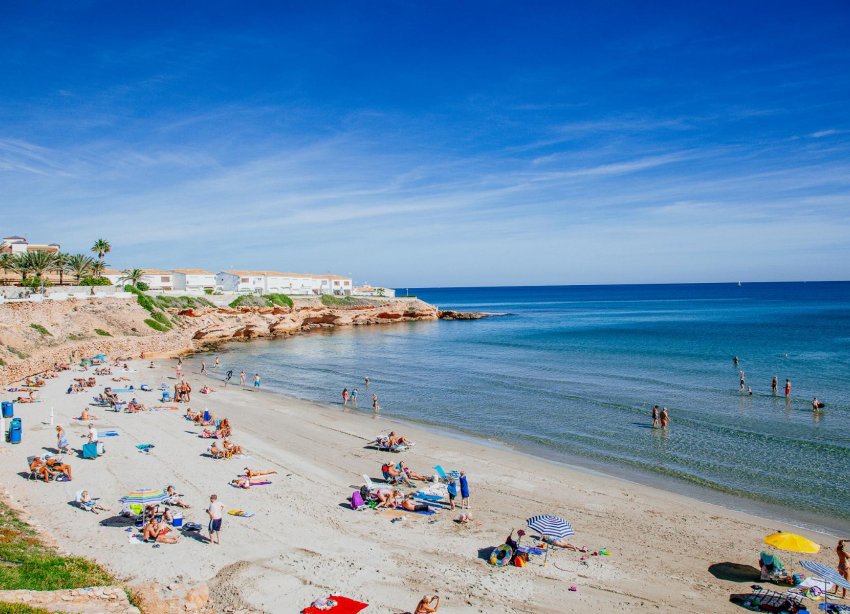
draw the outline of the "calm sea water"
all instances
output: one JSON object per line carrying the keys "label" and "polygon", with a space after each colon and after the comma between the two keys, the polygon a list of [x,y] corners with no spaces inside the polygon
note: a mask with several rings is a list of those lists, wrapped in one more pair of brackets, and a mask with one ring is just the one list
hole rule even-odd
{"label": "calm sea water", "polygon": [[[265,387],[312,400],[339,403],[342,387],[359,388],[359,405],[369,411],[371,392],[378,392],[383,414],[479,435],[555,459],[597,467],[615,475],[658,477],[673,490],[688,484],[774,505],[792,518],[816,518],[815,523],[834,528],[850,527],[850,282],[795,283],[410,289],[410,293],[445,308],[510,314],[478,321],[423,322],[336,330],[275,341],[230,345],[222,354],[222,367],[261,373]],[[666,432],[651,428],[650,409],[655,403],[668,407],[672,421]],[[738,370],[743,369],[753,396],[739,394]],[[828,404],[820,415],[810,411],[814,395]],[[785,377],[793,381],[790,402],[781,393]],[[771,376],[780,377],[780,396],[771,396]],[[362,385],[365,374],[372,380],[368,390]],[[733,367],[732,356],[740,357],[739,367]]]}

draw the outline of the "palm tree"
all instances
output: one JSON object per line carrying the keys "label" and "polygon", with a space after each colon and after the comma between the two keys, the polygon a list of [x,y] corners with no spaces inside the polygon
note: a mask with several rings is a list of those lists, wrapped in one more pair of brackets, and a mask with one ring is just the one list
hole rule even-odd
{"label": "palm tree", "polygon": [[135,288],[141,280],[144,275],[144,271],[140,269],[127,269],[122,271],[123,275],[116,281],[120,282],[129,281]]}
{"label": "palm tree", "polygon": [[30,252],[25,252],[13,255],[12,262],[12,268],[15,272],[20,273],[22,283],[25,281],[27,274],[30,270],[29,261],[28,257]]}
{"label": "palm tree", "polygon": [[93,260],[90,266],[90,271],[94,277],[101,277],[103,272],[108,265],[101,259]]}
{"label": "palm tree", "polygon": [[101,239],[96,240],[91,249],[91,251],[98,254],[98,259],[103,260],[104,256],[111,251],[111,247],[110,243],[106,240],[101,238]]}
{"label": "palm tree", "polygon": [[3,280],[5,284],[8,271],[16,271],[15,266],[15,256],[10,253],[0,254],[0,268],[3,272]]}
{"label": "palm tree", "polygon": [[46,271],[55,270],[56,254],[46,251],[38,250],[36,251],[29,251],[24,253],[19,256],[21,263],[19,266],[23,269],[22,273],[25,279],[26,272],[32,272],[39,282]]}
{"label": "palm tree", "polygon": [[68,270],[74,274],[77,284],[79,284],[81,278],[87,274],[91,269],[95,261],[93,258],[83,254],[76,254],[68,257]]}
{"label": "palm tree", "polygon": [[63,286],[64,278],[64,273],[68,271],[68,266],[70,255],[66,253],[58,252],[55,255],[55,264],[53,270],[59,274],[59,284]]}

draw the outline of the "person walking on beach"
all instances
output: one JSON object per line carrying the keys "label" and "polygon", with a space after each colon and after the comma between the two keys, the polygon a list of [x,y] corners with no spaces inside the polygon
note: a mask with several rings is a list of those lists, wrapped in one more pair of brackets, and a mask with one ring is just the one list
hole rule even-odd
{"label": "person walking on beach", "polygon": [[240,372],[240,386],[244,386],[246,382],[246,375],[244,369]]}
{"label": "person walking on beach", "polygon": [[786,398],[790,398],[791,388],[791,380],[786,378],[785,385],[784,393]]}
{"label": "person walking on beach", "polygon": [[669,416],[668,411],[666,407],[661,410],[660,417],[660,421],[662,429],[666,429],[669,421]]}
{"label": "person walking on beach", "polygon": [[179,381],[182,377],[182,362],[178,362],[177,366],[176,367],[176,377]]}
{"label": "person walking on beach", "polygon": [[214,369],[218,369],[220,365],[220,361],[219,357],[216,357],[214,361]]}
{"label": "person walking on beach", "polygon": [[206,365],[205,361],[202,361],[201,364],[201,368],[200,372],[202,375],[206,373]]}
{"label": "person walking on beach", "polygon": [[457,485],[454,476],[449,477],[447,488],[448,495],[450,502],[450,509],[453,510],[455,509],[455,504],[454,502],[457,495]]}
{"label": "person walking on beach", "polygon": [[233,371],[232,370],[228,370],[225,375],[225,387],[226,387],[232,377],[233,373]]}
{"label": "person walking on beach", "polygon": [[344,388],[342,392],[343,404],[344,406],[347,405],[348,400],[349,396],[348,389]]}
{"label": "person walking on beach", "polygon": [[351,401],[353,406],[357,407],[357,397],[358,389],[354,388],[351,393],[350,396]]}
{"label": "person walking on beach", "polygon": [[378,413],[379,409],[378,397],[376,393],[373,393],[372,398],[372,402],[373,410]]}
{"label": "person walking on beach", "polygon": [[774,375],[771,383],[772,395],[775,396],[777,395],[778,385],[778,376]]}
{"label": "person walking on beach", "polygon": [[461,499],[461,509],[471,509],[470,500],[470,492],[469,488],[468,479],[464,471],[461,471],[459,480]]}
{"label": "person walking on beach", "polygon": [[652,428],[658,428],[659,424],[659,409],[658,405],[654,405],[652,409]]}
{"label": "person walking on beach", "polygon": [[255,373],[253,387],[259,389],[260,387],[260,377],[258,373]]}
{"label": "person walking on beach", "polygon": [[224,509],[223,503],[219,502],[216,494],[210,495],[210,504],[206,511],[210,519],[208,528],[209,532],[209,544],[220,544],[220,534]]}

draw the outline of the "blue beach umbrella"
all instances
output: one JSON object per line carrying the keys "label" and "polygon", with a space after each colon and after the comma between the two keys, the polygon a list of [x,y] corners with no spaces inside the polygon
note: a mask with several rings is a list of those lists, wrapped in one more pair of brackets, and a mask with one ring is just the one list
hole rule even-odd
{"label": "blue beach umbrella", "polygon": [[824,602],[828,603],[828,597],[826,589],[829,582],[846,589],[850,591],[850,583],[838,573],[836,569],[820,563],[809,561],[799,561],[799,564],[808,571],[824,581]]}
{"label": "blue beach umbrella", "polygon": [[[538,515],[527,519],[527,526],[531,529],[538,532],[543,537],[548,537],[555,540],[574,535],[575,533],[570,523],[562,518],[552,515]],[[544,565],[546,565],[548,558],[549,547],[547,547],[544,559]]]}

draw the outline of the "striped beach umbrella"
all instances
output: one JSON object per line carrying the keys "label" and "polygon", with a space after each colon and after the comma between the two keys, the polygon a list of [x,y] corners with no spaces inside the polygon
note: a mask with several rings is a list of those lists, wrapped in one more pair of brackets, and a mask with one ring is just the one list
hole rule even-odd
{"label": "striped beach umbrella", "polygon": [[545,537],[549,537],[555,540],[574,535],[575,533],[570,523],[562,518],[552,515],[538,515],[527,519],[527,527],[538,532]]}
{"label": "striped beach umbrella", "polygon": [[170,498],[168,494],[161,489],[137,489],[120,498],[119,502],[129,505],[133,504],[145,506],[145,505],[158,504]]}
{"label": "striped beach umbrella", "polygon": [[[574,535],[575,533],[570,523],[562,518],[552,515],[538,515],[527,519],[527,526],[531,529],[540,533],[543,538],[547,537],[555,540]],[[544,558],[544,565],[547,565],[549,548],[547,546]]]}
{"label": "striped beach umbrella", "polygon": [[828,583],[832,583],[845,589],[850,590],[850,583],[838,573],[836,569],[820,563],[809,561],[799,561],[800,565],[815,576],[824,581],[824,601],[828,601],[827,587]]}

